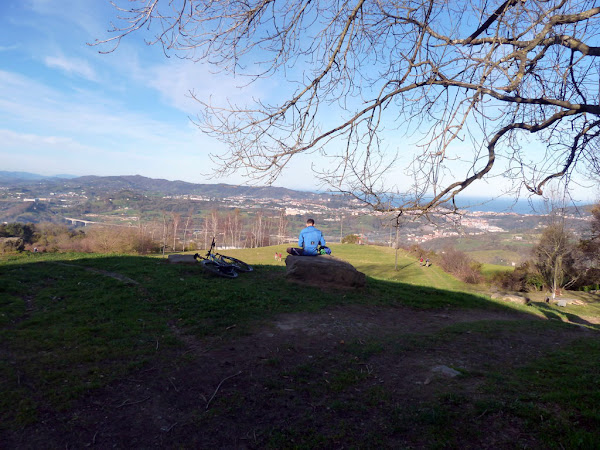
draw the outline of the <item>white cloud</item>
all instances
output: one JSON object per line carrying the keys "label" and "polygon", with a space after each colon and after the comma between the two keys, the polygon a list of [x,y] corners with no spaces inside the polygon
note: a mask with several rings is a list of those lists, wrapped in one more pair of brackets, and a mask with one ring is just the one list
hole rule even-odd
{"label": "white cloud", "polygon": [[0,117],[3,117],[4,125],[12,123],[18,124],[20,128],[27,128],[37,130],[50,130],[71,135],[84,134],[92,134],[98,136],[126,136],[131,139],[164,134],[169,134],[169,126],[145,115],[129,112],[128,106],[117,99],[112,99],[102,90],[95,91],[83,90],[63,92],[24,76],[9,72],[0,71]]}
{"label": "white cloud", "polygon": [[91,81],[98,81],[98,76],[89,64],[84,60],[73,58],[67,58],[61,55],[62,56],[51,56],[45,57],[44,62],[49,68],[57,68],[71,75],[74,75],[82,77]]}
{"label": "white cloud", "polygon": [[0,71],[0,121],[3,125],[0,135],[0,157],[3,167],[11,166],[15,171],[20,167],[31,171],[33,165],[43,170],[50,166],[56,166],[59,172],[86,174],[107,173],[144,173],[147,167],[157,167],[155,175],[176,176],[180,169],[197,172],[210,170],[209,151],[216,148],[217,144],[199,133],[197,129],[190,127],[188,119],[182,115],[180,120],[161,121],[148,114],[129,110],[128,105],[106,96],[103,92],[83,91],[64,93],[24,76],[10,72]]}
{"label": "white cloud", "polygon": [[158,91],[166,103],[188,114],[196,114],[201,108],[197,101],[192,98],[190,92],[198,99],[218,105],[226,105],[230,103],[247,104],[254,98],[259,98],[263,89],[260,83],[254,83],[247,85],[248,80],[234,77],[224,73],[215,73],[211,72],[214,68],[206,64],[190,62],[186,60],[178,61],[168,60],[163,64],[154,66],[149,69],[138,71],[136,76],[143,80],[148,86]]}

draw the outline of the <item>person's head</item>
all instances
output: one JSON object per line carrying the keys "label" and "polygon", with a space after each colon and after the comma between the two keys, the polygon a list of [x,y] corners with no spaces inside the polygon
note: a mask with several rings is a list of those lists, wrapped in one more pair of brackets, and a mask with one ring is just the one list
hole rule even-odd
{"label": "person's head", "polygon": [[308,226],[314,226],[315,222],[313,219],[307,219],[306,224]]}

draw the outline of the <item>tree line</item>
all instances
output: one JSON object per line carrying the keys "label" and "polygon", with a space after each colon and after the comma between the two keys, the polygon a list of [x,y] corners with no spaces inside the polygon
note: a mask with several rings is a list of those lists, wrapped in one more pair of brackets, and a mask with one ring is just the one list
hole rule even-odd
{"label": "tree line", "polygon": [[237,209],[225,212],[213,209],[203,217],[198,217],[191,208],[187,213],[161,211],[148,220],[140,221],[137,226],[127,226],[94,224],[85,228],[71,229],[67,225],[47,222],[39,223],[9,223],[0,225],[0,238],[11,238],[3,241],[2,252],[26,250],[44,252],[60,252],[69,251],[103,253],[141,253],[191,251],[201,248],[208,248],[215,237],[219,247],[250,248],[286,243],[289,221],[283,209],[275,212],[259,211],[252,215]]}

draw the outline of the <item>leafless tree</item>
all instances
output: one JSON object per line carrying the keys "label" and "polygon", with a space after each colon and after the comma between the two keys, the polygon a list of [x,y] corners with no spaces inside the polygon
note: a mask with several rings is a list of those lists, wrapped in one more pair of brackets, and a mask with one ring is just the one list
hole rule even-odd
{"label": "leafless tree", "polygon": [[288,224],[289,222],[287,218],[285,207],[279,211],[278,227],[277,244],[281,244],[285,242],[285,240],[287,233]]}
{"label": "leafless tree", "polygon": [[600,282],[600,203],[598,203],[591,208],[592,220],[589,232],[589,235],[580,241],[581,259],[578,269],[582,271],[589,271],[588,277],[598,283]]}
{"label": "leafless tree", "polygon": [[165,254],[165,253],[167,245],[168,226],[166,213],[163,210],[162,215],[163,226],[162,237],[162,254],[164,258]]}
{"label": "leafless tree", "polygon": [[184,251],[185,252],[187,240],[188,233],[188,229],[192,226],[193,226],[193,211],[191,208],[188,212],[188,215],[186,219],[184,228],[183,237],[182,251]]}
{"label": "leafless tree", "polygon": [[577,246],[573,235],[565,227],[564,220],[554,220],[543,232],[539,242],[535,247],[533,251],[536,265],[546,285],[552,293],[552,298],[555,298],[557,292],[562,288],[566,288],[575,282],[580,275],[575,270]]}
{"label": "leafless tree", "polygon": [[224,227],[224,231],[225,237],[229,236],[230,242],[232,247],[240,247],[242,231],[243,224],[240,210],[236,208],[233,212],[228,213],[226,217]]}
{"label": "leafless tree", "polygon": [[[535,194],[541,194],[549,182],[556,178],[568,183],[576,170],[598,170],[600,121],[599,64],[600,7],[596,0],[445,0],[373,0],[369,1],[269,0],[114,0],[119,18],[109,38],[96,41],[106,53],[114,50],[126,35],[149,32],[148,44],[161,44],[165,53],[213,64],[220,70],[250,77],[248,82],[275,75],[285,75],[288,92],[284,98],[259,99],[252,105],[213,105],[210,99],[198,98],[203,107],[198,124],[228,145],[227,153],[215,156],[223,174],[242,169],[262,181],[274,182],[291,159],[302,153],[319,152],[330,160],[326,168],[314,167],[315,173],[338,190],[351,193],[377,210],[426,212],[445,202],[453,202],[456,195],[478,180],[503,175]],[[389,179],[393,164],[404,160],[412,175],[412,187],[400,179]],[[389,149],[386,144],[392,134],[417,151]],[[533,150],[532,142],[545,149],[541,154]],[[394,203],[389,201],[391,192],[397,193]]]}
{"label": "leafless tree", "polygon": [[268,217],[266,217],[263,211],[258,211],[251,225],[251,230],[249,235],[250,239],[249,247],[257,247],[266,246],[270,245],[269,239],[270,231],[270,221]]}
{"label": "leafless tree", "polygon": [[172,247],[173,251],[176,251],[177,233],[177,231],[181,222],[181,214],[172,211],[171,216],[173,227],[173,243]]}
{"label": "leafless tree", "polygon": [[208,249],[211,241],[213,237],[217,239],[220,229],[221,222],[218,211],[216,209],[212,209],[209,215],[205,217],[204,222],[204,248]]}

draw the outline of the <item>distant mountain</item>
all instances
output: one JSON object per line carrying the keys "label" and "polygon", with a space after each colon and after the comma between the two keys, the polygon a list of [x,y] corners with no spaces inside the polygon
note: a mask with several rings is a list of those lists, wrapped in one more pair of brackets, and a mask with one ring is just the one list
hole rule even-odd
{"label": "distant mountain", "polygon": [[3,183],[17,182],[21,184],[24,183],[33,181],[48,180],[64,179],[75,178],[75,175],[60,174],[62,175],[46,176],[27,172],[11,171],[0,171],[0,182]]}
{"label": "distant mountain", "polygon": [[[110,194],[126,190],[144,194],[171,195],[199,195],[216,199],[241,195],[252,198],[273,199],[282,199],[286,197],[296,199],[320,198],[320,194],[298,191],[280,187],[264,186],[243,186],[224,184],[196,184],[178,180],[174,181],[150,178],[138,175],[114,176],[84,176],[72,178],[61,178],[49,177],[21,172],[0,172],[0,184],[10,186],[17,186],[23,190],[38,190],[42,189],[49,192],[63,192],[83,190],[92,195]],[[2,174],[7,174],[4,178]]]}
{"label": "distant mountain", "polygon": [[136,192],[169,195],[199,195],[217,198],[231,197],[238,195],[255,198],[276,198],[280,199],[286,196],[293,198],[302,198],[307,196],[317,196],[317,194],[312,194],[279,187],[265,186],[244,186],[224,184],[198,184],[178,180],[172,181],[164,179],[155,179],[137,175],[130,175],[126,176],[84,176],[61,182],[62,187],[81,188],[93,193],[100,191],[107,191],[116,192],[124,190],[131,190]]}

